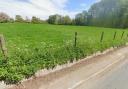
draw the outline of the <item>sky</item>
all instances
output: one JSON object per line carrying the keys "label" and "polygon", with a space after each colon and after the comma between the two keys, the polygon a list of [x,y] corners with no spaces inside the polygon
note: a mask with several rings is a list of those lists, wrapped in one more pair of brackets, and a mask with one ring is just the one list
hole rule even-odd
{"label": "sky", "polygon": [[32,16],[36,16],[43,19],[47,19],[49,15],[58,14],[64,15],[68,15],[72,18],[78,13],[83,11],[84,10],[88,10],[90,6],[94,3],[98,2],[100,0],[0,0],[0,12],[4,12],[8,14],[9,16],[14,17],[16,16],[14,15],[20,15],[24,17],[28,16],[30,19]]}

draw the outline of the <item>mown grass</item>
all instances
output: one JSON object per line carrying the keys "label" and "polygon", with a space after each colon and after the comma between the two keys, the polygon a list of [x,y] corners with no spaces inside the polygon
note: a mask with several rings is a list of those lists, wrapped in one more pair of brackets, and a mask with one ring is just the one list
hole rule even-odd
{"label": "mown grass", "polygon": [[[35,24],[15,23],[11,24],[7,23],[9,24],[0,24],[0,33],[4,35],[6,39],[8,51],[8,60],[9,61],[5,62],[1,52],[0,57],[0,81],[6,81],[4,82],[8,84],[12,83],[11,84],[17,83],[24,78],[28,78],[31,76],[38,70],[46,68],[47,69],[52,69],[56,67],[57,65],[61,65],[66,63],[69,62],[73,62],[73,60],[78,60],[94,53],[98,51],[102,51],[113,46],[119,46],[124,45],[127,41],[127,35],[128,31],[126,30],[119,29],[105,28],[92,27],[80,26],[69,26],[57,25],[39,24]],[[77,45],[78,46],[74,47],[74,33],[78,32],[77,41]],[[103,41],[104,42],[100,42],[101,36],[102,31],[103,32],[105,33]],[[115,31],[117,32],[116,38],[114,41],[113,38]],[[125,31],[125,33],[122,40],[121,38],[122,32]]]}

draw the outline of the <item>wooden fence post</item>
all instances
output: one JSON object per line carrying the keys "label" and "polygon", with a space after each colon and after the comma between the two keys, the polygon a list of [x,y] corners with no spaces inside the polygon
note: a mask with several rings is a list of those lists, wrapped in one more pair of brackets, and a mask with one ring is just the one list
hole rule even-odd
{"label": "wooden fence post", "polygon": [[77,46],[77,35],[78,35],[76,31],[75,34],[74,45],[75,57],[76,61],[78,59]]}
{"label": "wooden fence post", "polygon": [[74,45],[76,48],[77,44],[77,32],[75,32],[75,40]]}
{"label": "wooden fence post", "polygon": [[6,60],[7,58],[7,49],[5,45],[5,40],[3,35],[0,35],[0,46],[3,54],[5,58]]}
{"label": "wooden fence post", "polygon": [[115,32],[114,35],[113,40],[117,39],[116,38],[117,32]]}
{"label": "wooden fence post", "polygon": [[102,42],[104,37],[104,32],[102,32],[100,42]]}

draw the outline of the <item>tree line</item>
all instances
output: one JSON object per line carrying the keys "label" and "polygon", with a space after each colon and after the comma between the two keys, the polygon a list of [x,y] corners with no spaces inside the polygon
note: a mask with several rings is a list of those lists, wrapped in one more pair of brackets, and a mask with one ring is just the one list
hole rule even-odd
{"label": "tree line", "polygon": [[101,1],[96,3],[92,5],[88,11],[84,11],[75,15],[75,18],[70,18],[68,15],[64,16],[58,14],[52,15],[51,14],[47,20],[41,20],[41,19],[34,16],[33,15],[32,19],[28,19],[26,16],[26,19],[23,19],[20,15],[16,15],[15,20],[11,18],[6,14],[4,13],[0,13],[0,20],[1,24],[3,22],[19,22],[36,23],[46,23],[58,25],[73,25],[90,26],[98,26],[105,27],[122,28],[128,28],[128,0],[101,0]]}
{"label": "tree line", "polygon": [[107,27],[126,28],[128,27],[128,0],[101,0],[101,1],[92,5],[88,12],[89,15],[88,20],[89,18],[89,23],[88,23],[89,25],[98,26]]}
{"label": "tree line", "polygon": [[47,23],[47,21],[41,19],[35,16],[33,16],[30,20],[27,16],[25,19],[20,15],[16,15],[15,18],[11,18],[10,16],[3,12],[0,12],[0,23],[12,23],[16,22],[23,23],[37,23],[37,24],[41,23],[39,24],[43,23]]}
{"label": "tree line", "polygon": [[71,19],[68,15],[64,16],[56,14],[54,15],[49,16],[49,17],[47,21],[49,21],[47,22],[51,24],[62,25],[84,25],[82,26],[86,25],[84,26],[88,25],[88,20],[87,22],[88,16],[88,15],[87,11],[83,11],[82,13],[78,13],[75,17],[74,19]]}
{"label": "tree line", "polygon": [[91,26],[97,26],[104,27],[121,28],[128,28],[128,0],[101,0],[101,1],[96,3],[92,5],[88,11],[84,11],[80,13],[77,14],[74,19],[69,18],[69,16],[66,16],[66,18],[60,15],[55,15],[49,16],[49,20],[48,18],[49,23],[54,24],[63,24],[65,25],[70,24],[74,25]]}

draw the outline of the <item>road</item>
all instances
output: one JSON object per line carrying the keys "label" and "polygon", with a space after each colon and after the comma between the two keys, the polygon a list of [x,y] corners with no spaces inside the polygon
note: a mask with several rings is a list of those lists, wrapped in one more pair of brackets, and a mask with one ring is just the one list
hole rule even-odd
{"label": "road", "polygon": [[110,70],[110,71],[104,74],[97,75],[100,77],[94,77],[94,78],[89,80],[89,81],[84,83],[80,85],[76,88],[74,89],[128,89],[128,57],[127,59],[117,66],[115,66],[117,67]]}
{"label": "road", "polygon": [[38,77],[34,78],[31,80],[23,82],[21,85],[10,88],[8,89],[128,89],[128,47],[124,47],[114,51],[92,58],[84,60],[74,65],[69,68],[52,73],[46,76]]}

